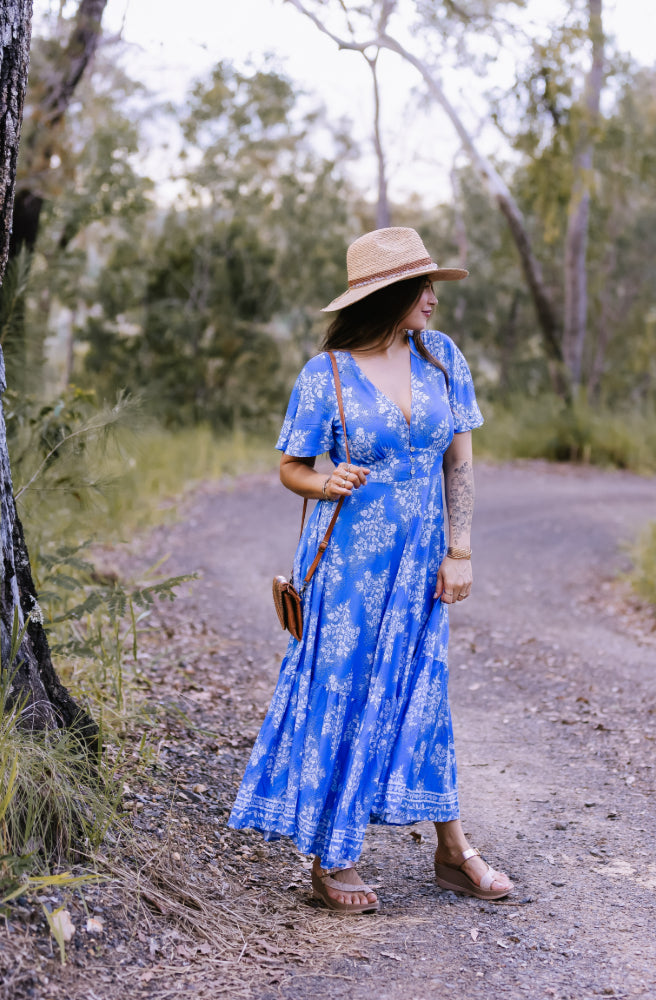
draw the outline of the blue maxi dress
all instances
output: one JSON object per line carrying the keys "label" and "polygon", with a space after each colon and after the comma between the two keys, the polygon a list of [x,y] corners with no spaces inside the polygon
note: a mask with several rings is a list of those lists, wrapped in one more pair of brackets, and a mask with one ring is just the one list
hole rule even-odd
{"label": "blue maxi dress", "polygon": [[[410,824],[422,820],[449,821],[459,816],[455,754],[447,687],[448,608],[433,597],[438,569],[446,551],[442,489],[442,459],[454,435],[483,423],[466,360],[450,338],[436,330],[421,333],[427,347],[449,372],[448,390],[443,373],[419,355],[410,337],[412,406],[410,425],[400,409],[369,381],[349,352],[335,351],[341,381],[351,462],[371,469],[366,484],[345,501],[325,554],[303,597],[304,633],[300,643],[291,637],[272,701],[257,738],[229,820],[230,827],[259,829],[269,838],[288,835],[303,853],[318,855],[324,868],[359,858],[367,823]],[[296,458],[329,453],[333,462],[347,461],[330,359],[324,352],[309,360],[295,382],[277,448]],[[330,501],[318,501],[299,542],[294,561],[294,580],[301,581],[316,553],[334,509]]]}

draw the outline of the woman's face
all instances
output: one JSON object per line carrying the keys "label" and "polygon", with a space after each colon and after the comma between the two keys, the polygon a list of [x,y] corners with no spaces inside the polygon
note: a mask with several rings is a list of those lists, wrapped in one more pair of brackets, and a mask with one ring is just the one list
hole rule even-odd
{"label": "woman's face", "polygon": [[414,330],[422,330],[426,328],[434,308],[438,301],[434,294],[432,285],[430,281],[426,280],[419,299],[410,311],[403,318],[400,323],[401,329]]}

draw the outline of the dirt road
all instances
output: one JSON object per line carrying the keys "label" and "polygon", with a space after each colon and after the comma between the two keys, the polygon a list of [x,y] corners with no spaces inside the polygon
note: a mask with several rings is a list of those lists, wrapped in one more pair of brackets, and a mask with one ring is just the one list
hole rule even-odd
{"label": "dirt road", "polygon": [[[465,827],[473,843],[514,878],[517,891],[502,903],[484,903],[438,891],[431,875],[435,835],[429,823],[409,828],[370,827],[360,869],[377,888],[384,907],[375,917],[343,918],[309,904],[307,861],[287,842],[263,844],[259,835],[225,831],[225,818],[275,680],[285,643],[270,606],[269,578],[288,568],[298,529],[300,502],[281,489],[273,475],[203,488],[187,506],[179,525],[157,531],[131,559],[169,554],[166,572],[199,571],[203,577],[161,619],[146,655],[153,699],[182,706],[187,722],[161,743],[157,767],[158,794],[144,788],[135,822],[146,837],[166,839],[183,879],[227,907],[242,939],[224,946],[174,947],[163,916],[140,937],[126,932],[123,958],[102,947],[90,961],[99,976],[91,994],[80,979],[69,979],[69,996],[107,997],[119,986],[133,996],[159,998],[186,992],[194,997],[321,998],[408,1000],[515,998],[585,1000],[598,996],[656,998],[656,815],[654,753],[656,746],[656,634],[613,581],[626,562],[621,548],[656,511],[656,482],[624,474],[530,464],[478,468],[473,597],[451,610],[451,692]],[[167,834],[158,802],[177,786]],[[179,663],[173,674],[158,653],[166,649]]]}

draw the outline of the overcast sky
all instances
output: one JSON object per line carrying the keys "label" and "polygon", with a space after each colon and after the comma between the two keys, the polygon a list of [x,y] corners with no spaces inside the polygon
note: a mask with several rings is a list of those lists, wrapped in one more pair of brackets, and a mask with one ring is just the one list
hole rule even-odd
{"label": "overcast sky", "polygon": [[[249,61],[260,66],[265,53],[274,53],[281,68],[306,91],[316,94],[336,118],[346,115],[353,121],[353,133],[370,149],[372,91],[369,71],[359,53],[339,51],[331,40],[321,35],[311,23],[283,0],[150,0],[109,0],[103,21],[108,31],[119,31],[133,48],[127,65],[131,73],[161,95],[180,101],[191,79],[200,76],[221,59],[231,58],[242,66]],[[389,160],[391,195],[404,196],[415,190],[424,195],[434,186],[440,186],[458,148],[451,128],[438,110],[428,118],[417,109],[412,89],[419,85],[418,73],[393,54],[384,52],[380,60],[385,145]],[[656,35],[656,3],[652,0],[605,0],[605,30],[616,35],[620,47],[645,64],[652,62]],[[453,100],[472,125],[476,119],[478,80],[469,87],[455,79],[443,81]],[[553,17],[561,0],[531,0],[530,9],[537,31]],[[376,167],[370,154],[363,157],[359,179],[364,185],[374,181]],[[510,82],[512,62],[499,62],[493,71],[499,83]],[[51,8],[54,0],[34,0],[35,17]],[[423,39],[406,38],[410,45],[416,44],[418,55],[423,52]],[[494,151],[495,138],[490,134],[485,138],[490,152]]]}

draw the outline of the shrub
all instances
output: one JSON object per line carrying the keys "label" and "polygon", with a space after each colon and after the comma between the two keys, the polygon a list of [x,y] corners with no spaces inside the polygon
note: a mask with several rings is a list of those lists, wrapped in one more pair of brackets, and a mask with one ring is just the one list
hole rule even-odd
{"label": "shrub", "polygon": [[483,405],[486,423],[475,435],[476,454],[496,459],[541,458],[552,461],[574,462],[627,469],[640,473],[656,472],[656,414],[651,410],[592,408],[582,400],[570,408],[555,396],[546,395],[535,398],[516,396],[501,403]]}

